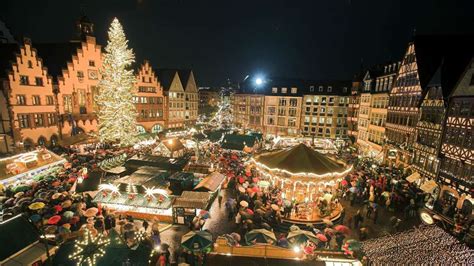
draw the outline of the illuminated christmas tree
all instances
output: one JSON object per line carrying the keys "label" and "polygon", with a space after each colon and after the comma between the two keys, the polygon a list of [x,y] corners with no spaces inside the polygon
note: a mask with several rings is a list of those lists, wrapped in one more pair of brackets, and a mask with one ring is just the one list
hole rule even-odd
{"label": "illuminated christmas tree", "polygon": [[99,138],[101,142],[118,142],[123,146],[128,146],[134,144],[137,133],[136,124],[136,119],[137,115],[135,106],[133,102],[133,95],[132,90],[135,79],[131,65],[134,61],[135,57],[133,51],[128,48],[128,43],[122,27],[117,18],[115,18],[110,27],[108,33],[108,42],[105,50],[99,85],[99,94],[96,99],[99,107],[98,117],[99,131]]}

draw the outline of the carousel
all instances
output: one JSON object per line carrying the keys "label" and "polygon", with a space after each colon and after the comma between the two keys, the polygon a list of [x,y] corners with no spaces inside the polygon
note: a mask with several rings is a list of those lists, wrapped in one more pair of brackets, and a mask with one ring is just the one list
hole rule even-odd
{"label": "carousel", "polygon": [[329,220],[333,221],[339,218],[343,208],[339,202],[333,197],[337,184],[352,170],[352,166],[348,166],[342,162],[334,160],[316,151],[304,144],[300,144],[287,149],[269,152],[258,155],[251,159],[251,163],[255,166],[262,179],[268,180],[273,188],[278,188],[281,192],[281,197],[284,201],[287,209],[291,207],[291,211],[284,216],[286,220],[305,223],[317,223]]}

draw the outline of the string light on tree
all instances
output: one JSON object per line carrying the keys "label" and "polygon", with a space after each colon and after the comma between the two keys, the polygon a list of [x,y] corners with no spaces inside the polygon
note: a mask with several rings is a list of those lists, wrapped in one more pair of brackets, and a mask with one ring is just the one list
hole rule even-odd
{"label": "string light on tree", "polygon": [[77,265],[97,265],[96,263],[97,259],[105,255],[105,248],[110,244],[110,240],[106,238],[99,234],[95,237],[93,237],[90,231],[86,230],[83,240],[78,240],[75,244],[74,249],[75,247],[75,252],[68,257],[77,261]]}
{"label": "string light on tree", "polygon": [[122,27],[117,18],[115,18],[110,27],[108,33],[108,43],[105,49],[103,64],[101,71],[101,79],[99,83],[99,94],[96,99],[99,107],[98,117],[99,131],[99,138],[101,142],[119,142],[121,146],[128,146],[133,145],[136,141],[137,130],[136,125],[137,112],[133,100],[133,95],[132,91],[135,78],[131,65],[135,59],[133,51],[128,48],[128,43]]}

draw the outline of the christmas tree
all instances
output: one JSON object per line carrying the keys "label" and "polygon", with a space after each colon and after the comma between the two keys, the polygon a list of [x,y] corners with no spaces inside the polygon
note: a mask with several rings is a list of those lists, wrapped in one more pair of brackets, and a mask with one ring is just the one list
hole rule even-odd
{"label": "christmas tree", "polygon": [[134,144],[137,133],[136,124],[136,119],[137,115],[135,106],[133,102],[133,95],[132,90],[135,77],[130,67],[135,58],[132,50],[128,48],[128,41],[125,36],[123,29],[117,18],[115,18],[110,27],[108,33],[108,42],[105,50],[99,85],[99,94],[96,99],[99,107],[98,117],[99,131],[99,138],[101,142],[119,142],[121,146],[128,146]]}

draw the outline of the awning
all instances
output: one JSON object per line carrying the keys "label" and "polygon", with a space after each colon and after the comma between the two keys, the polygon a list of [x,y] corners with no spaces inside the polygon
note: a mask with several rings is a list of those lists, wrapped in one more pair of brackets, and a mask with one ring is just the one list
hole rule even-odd
{"label": "awning", "polygon": [[414,173],[407,177],[406,180],[411,183],[412,183],[421,178],[421,176],[418,172],[414,172]]}
{"label": "awning", "polygon": [[437,184],[434,180],[430,180],[426,182],[421,185],[420,189],[425,192],[428,193],[432,193],[437,186]]}

